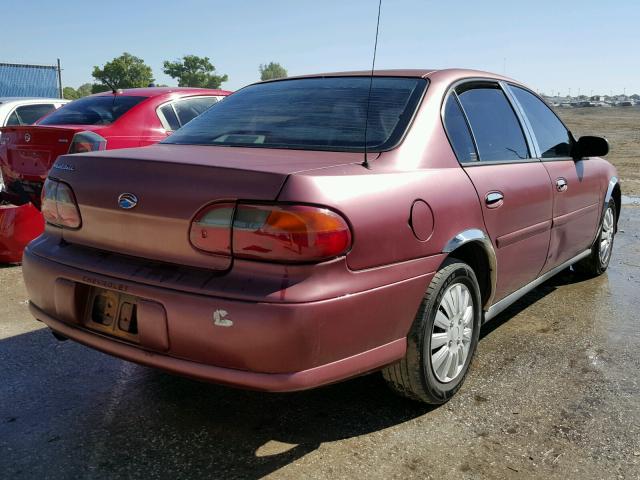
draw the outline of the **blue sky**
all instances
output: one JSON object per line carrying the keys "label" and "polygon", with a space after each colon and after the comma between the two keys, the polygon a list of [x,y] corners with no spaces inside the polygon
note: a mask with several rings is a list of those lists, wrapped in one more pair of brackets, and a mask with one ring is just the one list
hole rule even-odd
{"label": "blue sky", "polygon": [[[195,0],[163,1],[108,1],[7,1],[2,8],[3,47],[0,51],[0,62],[53,63],[59,56],[63,66],[63,84],[76,87],[91,80],[93,65],[100,65],[125,51],[141,57],[152,67],[157,83],[176,84],[162,73],[162,61],[190,54],[209,56],[220,73],[228,73],[230,79],[223,87],[233,89],[258,80],[258,64],[276,61],[284,65],[291,75],[316,72],[370,68],[378,0],[306,1],[279,0],[261,1],[253,0],[220,2]],[[539,0],[535,2],[494,1],[463,1],[383,0],[377,63],[377,68],[431,68],[462,67],[482,69],[506,74],[546,93],[610,93],[640,93],[640,2],[629,0],[609,1]]]}

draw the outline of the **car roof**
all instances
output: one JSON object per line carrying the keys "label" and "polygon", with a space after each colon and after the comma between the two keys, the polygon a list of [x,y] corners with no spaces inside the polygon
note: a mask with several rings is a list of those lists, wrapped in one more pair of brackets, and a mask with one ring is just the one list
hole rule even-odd
{"label": "car roof", "polygon": [[69,102],[69,100],[58,98],[31,97],[0,97],[0,104],[13,103],[30,103],[47,102],[64,103]]}
{"label": "car roof", "polygon": [[[490,78],[498,80],[506,80],[515,82],[515,80],[504,76],[489,72],[477,70],[458,68],[436,69],[426,69],[394,69],[374,70],[373,76],[378,77],[404,77],[427,78],[436,77],[465,78],[475,77],[486,78]],[[296,76],[281,79],[269,80],[266,82],[291,79],[310,78],[340,77],[349,76],[369,76],[373,73],[370,70],[329,72]]]}
{"label": "car roof", "polygon": [[[233,92],[230,91],[219,89],[191,88],[193,87],[147,87],[143,88],[119,89],[117,94],[124,96],[140,96],[149,97],[149,98],[172,93],[183,93],[195,95],[229,95]],[[104,96],[113,95],[112,91],[107,91],[95,94],[97,96]]]}

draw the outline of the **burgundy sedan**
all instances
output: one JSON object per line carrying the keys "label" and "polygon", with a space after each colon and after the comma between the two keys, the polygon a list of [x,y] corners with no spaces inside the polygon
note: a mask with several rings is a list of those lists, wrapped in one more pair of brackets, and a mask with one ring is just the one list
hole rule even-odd
{"label": "burgundy sedan", "polygon": [[609,265],[622,193],[613,167],[601,157],[609,151],[606,140],[594,136],[576,139],[538,95],[514,80],[483,72],[460,70],[424,71],[377,71],[372,79],[362,72],[318,75],[260,83],[244,88],[155,146],[59,157],[44,187],[42,207],[47,224],[45,233],[27,247],[22,265],[32,313],[56,334],[122,358],[202,380],[268,391],[289,391],[319,386],[380,369],[391,387],[405,396],[430,403],[445,403],[460,387],[476,348],[481,325],[549,277],[570,266],[584,275],[600,275]]}
{"label": "burgundy sedan", "polygon": [[20,262],[24,245],[43,232],[44,222],[39,212],[41,189],[49,170],[59,155],[93,151],[145,146],[162,140],[231,92],[222,90],[187,88],[152,87],[119,90],[92,95],[67,104],[36,122],[36,125],[12,125],[0,129],[0,166],[6,185],[4,191],[0,190],[0,262],[13,263]]}

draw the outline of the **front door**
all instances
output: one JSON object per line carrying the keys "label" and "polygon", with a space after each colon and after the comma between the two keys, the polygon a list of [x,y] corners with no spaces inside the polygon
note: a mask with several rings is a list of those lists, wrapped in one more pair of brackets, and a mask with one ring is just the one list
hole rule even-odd
{"label": "front door", "polygon": [[600,177],[597,163],[584,159],[575,161],[571,156],[571,140],[569,131],[550,108],[534,94],[520,87],[509,86],[509,89],[525,115],[537,149],[537,155],[548,172],[552,183],[553,193],[553,221],[550,246],[544,271],[550,270],[590,247],[595,237],[602,209]]}
{"label": "front door", "polygon": [[547,171],[540,160],[532,157],[521,125],[515,112],[499,84],[485,81],[466,83],[456,88],[447,99],[445,110],[445,125],[450,138],[454,129],[453,122],[459,117],[456,136],[464,135],[465,129],[462,122],[466,121],[472,138],[465,143],[451,139],[454,149],[465,171],[475,186],[482,208],[486,230],[495,248],[497,263],[497,285],[494,300],[499,300],[535,279],[545,264],[550,238],[553,192]]}

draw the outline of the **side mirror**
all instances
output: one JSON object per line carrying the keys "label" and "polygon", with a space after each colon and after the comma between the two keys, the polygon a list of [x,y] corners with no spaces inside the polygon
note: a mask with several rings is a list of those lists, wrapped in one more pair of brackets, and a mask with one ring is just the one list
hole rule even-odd
{"label": "side mirror", "polygon": [[573,146],[573,159],[580,159],[586,157],[599,157],[607,155],[609,151],[609,144],[606,138],[594,136],[581,136]]}

